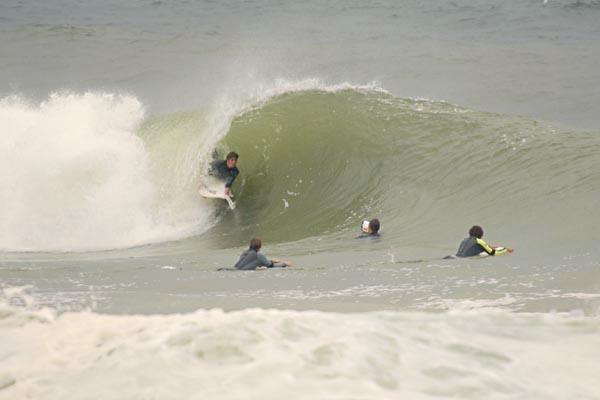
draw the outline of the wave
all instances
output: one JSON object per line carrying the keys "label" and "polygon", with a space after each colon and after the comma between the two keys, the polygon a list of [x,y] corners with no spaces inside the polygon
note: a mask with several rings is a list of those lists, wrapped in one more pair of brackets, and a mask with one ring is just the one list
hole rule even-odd
{"label": "wave", "polygon": [[156,165],[160,157],[155,157],[137,133],[145,118],[144,108],[138,100],[130,96],[99,93],[71,94],[52,94],[48,100],[36,105],[17,97],[0,100],[0,124],[4,132],[0,144],[0,167],[3,171],[0,199],[3,206],[0,212],[0,249],[23,251],[99,249],[130,246],[156,241],[163,241],[194,233],[210,215],[210,208],[187,200],[186,207],[174,213],[174,208],[186,201],[180,188],[171,186],[170,191],[180,194],[175,202],[171,196],[164,200],[164,189],[155,185],[161,176]]}
{"label": "wave", "polygon": [[[0,148],[5,176],[0,194],[4,207],[0,214],[0,248],[8,250],[81,250],[120,247],[179,239],[193,235],[218,236],[221,246],[237,246],[260,234],[265,240],[283,242],[313,237],[347,235],[364,218],[379,216],[387,238],[423,244],[433,233],[454,239],[474,223],[497,227],[497,232],[508,235],[510,223],[529,224],[534,230],[550,227],[557,243],[566,230],[594,229],[588,215],[597,213],[594,206],[600,184],[597,135],[559,130],[529,118],[473,111],[440,101],[398,98],[376,85],[326,85],[316,79],[294,82],[283,81],[236,96],[223,96],[209,109],[147,118],[140,102],[132,96],[96,93],[52,95],[48,101],[33,106],[16,97],[0,101],[0,123],[7,131]],[[238,207],[235,213],[222,213],[217,204],[199,198],[195,188],[215,147],[222,154],[232,149],[240,153],[240,176],[234,186]],[[512,240],[528,241],[531,234],[511,231]],[[565,205],[588,213],[569,215],[560,212]]]}
{"label": "wave", "polygon": [[[409,243],[431,243],[432,233],[446,238],[463,235],[470,225],[477,223],[510,231],[513,239],[531,243],[531,232],[514,232],[514,225],[527,223],[533,230],[551,226],[558,238],[568,229],[594,231],[588,217],[594,212],[594,204],[600,185],[600,159],[594,149],[598,142],[598,135],[562,131],[528,118],[473,111],[442,102],[398,98],[383,90],[345,88],[337,91],[305,90],[283,94],[235,118],[228,133],[219,144],[221,151],[236,150],[241,154],[239,165],[243,175],[237,190],[239,194],[238,213],[223,219],[213,232],[232,237],[232,243],[245,243],[250,234],[258,234],[271,241],[291,241],[316,236],[340,236],[356,230],[361,218],[380,217],[386,237]],[[560,212],[566,205],[588,213],[566,215]]]}
{"label": "wave", "polygon": [[[515,398],[529,397],[557,399],[598,396],[598,388],[594,385],[599,344],[600,324],[597,318],[555,314],[516,314],[492,310],[447,313],[385,312],[347,314],[322,312],[251,309],[242,311],[200,310],[193,313],[158,316],[102,315],[89,311],[57,314],[51,310],[16,307],[0,302],[0,354],[4,362],[0,376],[0,396],[8,398],[65,399],[140,399],[154,396],[163,399],[191,398],[204,395],[216,399],[247,398],[322,398],[332,396],[343,398],[397,398],[401,396],[419,399],[458,397]],[[544,375],[538,372],[543,363]],[[572,372],[564,375],[565,366]]]}

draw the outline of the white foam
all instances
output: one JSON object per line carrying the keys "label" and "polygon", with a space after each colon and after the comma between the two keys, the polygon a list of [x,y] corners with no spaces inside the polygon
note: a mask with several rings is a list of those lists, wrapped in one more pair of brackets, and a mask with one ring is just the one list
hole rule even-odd
{"label": "white foam", "polygon": [[124,247],[181,237],[194,231],[207,216],[209,211],[196,208],[186,223],[176,218],[176,213],[168,213],[168,205],[160,204],[156,187],[149,172],[149,157],[143,141],[135,134],[144,117],[144,107],[135,97],[102,93],[68,94],[51,94],[49,99],[39,104],[33,104],[17,97],[0,99],[0,124],[4,133],[0,136],[0,203],[0,249],[13,251],[34,250],[80,250]]}
{"label": "white foam", "polygon": [[218,310],[200,310],[192,314],[160,316],[112,316],[86,312],[68,313],[52,317],[0,304],[0,357],[3,361],[0,377],[0,397],[14,399],[134,399],[159,398],[164,400],[190,398],[231,399],[256,399],[359,398],[363,399],[502,398],[533,398],[556,399],[598,397],[597,361],[600,356],[600,319],[577,316],[522,314],[483,310],[451,313],[389,312],[350,314],[266,310],[256,309],[228,313]]}
{"label": "white foam", "polygon": [[518,300],[510,295],[506,295],[503,297],[492,299],[462,299],[432,298],[426,302],[418,306],[418,308],[425,309],[455,310],[459,310],[463,311],[468,310],[475,310],[485,308],[499,308],[509,306],[515,304]]}

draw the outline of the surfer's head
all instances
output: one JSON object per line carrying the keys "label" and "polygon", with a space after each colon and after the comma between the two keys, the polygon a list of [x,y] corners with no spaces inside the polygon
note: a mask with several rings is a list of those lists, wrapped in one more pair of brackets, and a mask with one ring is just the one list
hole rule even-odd
{"label": "surfer's head", "polygon": [[252,250],[259,251],[262,246],[262,243],[260,238],[253,238],[250,243],[250,244],[249,248]]}
{"label": "surfer's head", "polygon": [[479,226],[475,225],[470,228],[469,233],[470,236],[478,238],[482,238],[483,234],[484,234],[483,229]]}
{"label": "surfer's head", "polygon": [[378,233],[378,232],[380,228],[380,222],[376,217],[369,222],[369,228],[370,232],[369,233],[373,234]]}
{"label": "surfer's head", "polygon": [[237,153],[232,151],[233,152],[229,152],[226,157],[227,167],[230,168],[230,169],[235,167],[237,163],[239,156]]}

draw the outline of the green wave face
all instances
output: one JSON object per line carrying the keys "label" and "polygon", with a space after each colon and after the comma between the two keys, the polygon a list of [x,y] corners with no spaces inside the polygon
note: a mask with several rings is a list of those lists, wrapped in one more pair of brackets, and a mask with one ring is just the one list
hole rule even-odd
{"label": "green wave face", "polygon": [[495,232],[510,231],[513,238],[531,238],[521,224],[528,220],[532,227],[560,224],[562,228],[575,222],[556,213],[566,197],[575,206],[589,207],[591,198],[597,195],[599,160],[593,149],[597,142],[596,136],[555,131],[530,119],[469,111],[445,103],[399,99],[383,92],[344,90],[339,92],[307,91],[284,94],[235,118],[228,133],[218,145],[221,155],[232,149],[240,153],[239,167],[241,174],[234,186],[238,207],[235,213],[225,213],[220,223],[210,233],[229,238],[238,245],[257,235],[270,242],[287,242],[315,236],[347,236],[356,231],[362,219],[378,217],[382,220],[382,233],[405,243],[425,245],[436,237],[460,238],[475,223],[493,227]]}
{"label": "green wave face", "polygon": [[260,108],[247,113],[235,120],[228,135],[220,145],[222,149],[230,148],[240,151],[241,185],[238,185],[240,219],[248,232],[256,228],[265,239],[283,241],[294,240],[309,236],[334,232],[356,224],[356,219],[366,210],[380,208],[383,179],[385,175],[381,173],[393,156],[393,151],[386,146],[386,137],[376,115],[372,115],[364,106],[374,100],[358,93],[349,91],[335,94],[314,92],[284,95]]}

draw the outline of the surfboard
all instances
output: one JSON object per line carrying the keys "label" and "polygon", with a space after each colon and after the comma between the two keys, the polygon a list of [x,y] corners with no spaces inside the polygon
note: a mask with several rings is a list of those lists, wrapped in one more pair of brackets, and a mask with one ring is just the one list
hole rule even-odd
{"label": "surfboard", "polygon": [[215,185],[210,185],[210,186],[205,183],[201,183],[199,186],[198,191],[201,196],[205,198],[221,199],[226,200],[231,210],[235,209],[235,204],[231,198],[231,197],[224,194],[224,187],[222,183]]}
{"label": "surfboard", "polygon": [[[497,253],[493,256],[500,256],[504,255],[511,254],[513,250],[500,246],[496,248]],[[445,260],[454,259],[458,259],[462,258],[455,255],[449,255],[442,258]],[[490,255],[486,252],[484,251],[473,257],[477,256],[482,258],[485,257],[489,257]],[[464,257],[467,258],[472,258],[470,257]]]}
{"label": "surfboard", "polygon": [[[512,253],[512,249],[509,249],[505,247],[501,246],[497,246],[496,248],[495,246],[496,252],[494,256],[498,256],[507,255]],[[479,257],[486,257],[491,256],[486,252],[484,251],[479,254]]]}

